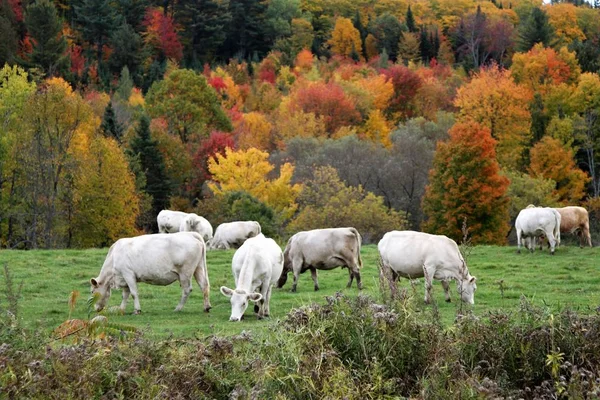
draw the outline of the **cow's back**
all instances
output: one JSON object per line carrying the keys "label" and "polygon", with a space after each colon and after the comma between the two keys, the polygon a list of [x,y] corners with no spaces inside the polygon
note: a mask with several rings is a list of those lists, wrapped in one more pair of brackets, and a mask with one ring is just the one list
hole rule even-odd
{"label": "cow's back", "polygon": [[588,225],[589,225],[589,216],[588,212],[585,208],[577,206],[566,206],[568,207],[556,208],[556,210],[560,213],[561,217],[561,231],[566,232],[577,229],[581,229]]}
{"label": "cow's back", "polygon": [[520,211],[515,222],[515,227],[520,230],[525,234],[532,234],[542,231],[546,229],[553,233],[557,223],[560,221],[555,214],[555,210],[548,208],[530,208],[528,209],[524,209]]}
{"label": "cow's back", "polygon": [[412,231],[392,231],[385,234],[378,244],[378,249],[383,263],[390,267],[400,275],[407,277],[423,277],[423,266],[430,265],[438,267],[451,269],[460,267],[463,262],[456,242],[444,236]]}
{"label": "cow's back", "polygon": [[283,255],[280,247],[272,238],[266,238],[264,235],[260,234],[245,241],[242,245],[236,252],[232,260],[232,273],[237,277],[241,272],[248,257],[252,257],[257,261],[252,272],[255,277],[261,275],[265,274],[269,275],[269,279],[274,282],[280,277],[283,267]]}
{"label": "cow's back", "polygon": [[157,223],[159,227],[159,231],[167,233],[172,233],[180,231],[180,226],[182,222],[188,215],[187,213],[179,211],[167,210],[163,210],[158,213],[157,219]]}

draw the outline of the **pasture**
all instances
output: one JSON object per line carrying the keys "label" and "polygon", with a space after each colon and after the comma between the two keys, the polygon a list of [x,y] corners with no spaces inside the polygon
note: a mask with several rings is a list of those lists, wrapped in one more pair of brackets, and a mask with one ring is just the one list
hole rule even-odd
{"label": "pasture", "polygon": [[[525,296],[534,304],[557,310],[569,307],[584,313],[593,313],[600,304],[600,248],[559,247],[553,257],[547,251],[517,254],[515,246],[475,246],[466,259],[471,273],[479,279],[473,310],[474,315],[485,317],[490,310],[517,310],[521,296]],[[151,338],[161,339],[169,337],[203,337],[209,335],[230,335],[248,331],[261,331],[284,317],[293,308],[314,303],[325,303],[325,297],[340,291],[351,296],[360,293],[355,285],[349,289],[345,288],[348,277],[348,270],[319,271],[320,291],[314,292],[310,273],[301,274],[297,293],[290,293],[292,274],[283,289],[274,289],[271,304],[271,319],[258,321],[249,307],[244,320],[239,323],[229,323],[230,307],[229,299],[218,292],[221,285],[234,286],[231,268],[232,251],[209,251],[207,257],[213,310],[207,314],[202,311],[202,295],[196,283],[185,307],[181,313],[173,312],[181,293],[178,283],[163,287],[139,284],[142,315],[132,315],[133,303],[130,299],[125,315],[111,315],[110,319],[115,322],[136,326]],[[0,267],[7,265],[14,283],[23,282],[20,302],[20,316],[25,326],[50,332],[69,317],[68,297],[74,289],[81,293],[71,318],[88,318],[86,300],[89,295],[89,279],[98,275],[108,249],[77,250],[0,251]],[[380,295],[376,245],[362,247],[364,293],[378,299]],[[445,325],[453,322],[458,310],[468,308],[459,301],[455,283],[451,285],[452,304],[444,302],[443,291],[439,282],[434,282],[433,296]],[[402,280],[400,286],[416,293],[419,299],[423,298],[424,291],[422,279],[412,288],[407,280]],[[119,306],[121,299],[121,291],[114,290],[108,306]],[[0,279],[1,291],[6,287],[3,273]],[[431,313],[423,312],[423,318],[430,318]],[[420,309],[425,311],[429,306],[423,304]],[[0,305],[6,300],[3,292]]]}

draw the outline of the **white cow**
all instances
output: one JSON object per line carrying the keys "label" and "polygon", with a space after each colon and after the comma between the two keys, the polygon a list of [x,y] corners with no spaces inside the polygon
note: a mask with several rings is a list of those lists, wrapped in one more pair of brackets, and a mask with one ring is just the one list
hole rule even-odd
{"label": "white cow", "polygon": [[278,288],[283,287],[287,280],[288,273],[292,270],[294,277],[292,292],[296,291],[299,274],[310,269],[314,285],[314,291],[319,290],[317,275],[317,269],[330,270],[340,266],[349,268],[349,279],[347,287],[351,286],[354,277],[356,277],[358,289],[362,289],[360,270],[362,263],[360,253],[362,237],[354,227],[347,228],[336,228],[320,229],[298,232],[290,238],[284,251],[284,270],[278,283]]}
{"label": "white cow", "polygon": [[243,245],[235,252],[232,262],[232,269],[236,286],[235,290],[222,286],[220,290],[222,294],[230,298],[232,309],[230,321],[240,321],[248,305],[248,300],[259,304],[254,307],[259,319],[270,316],[270,301],[272,285],[280,276],[283,268],[283,256],[280,246],[272,239],[266,238],[262,233],[245,241]]}
{"label": "white cow", "polygon": [[224,223],[218,226],[214,234],[213,238],[209,243],[209,249],[223,249],[238,248],[248,239],[261,233],[261,225],[256,221],[236,221],[234,222]]}
{"label": "white cow", "polygon": [[457,289],[463,301],[470,304],[474,304],[474,293],[477,289],[475,277],[471,275],[455,241],[445,236],[412,231],[392,231],[385,234],[378,244],[378,249],[384,267],[391,269],[394,280],[399,276],[411,279],[425,277],[425,302],[429,303],[431,299],[432,279],[441,280],[445,293],[446,301],[450,302],[449,289],[449,280],[457,280]]}
{"label": "white cow", "polygon": [[209,221],[204,218],[194,213],[187,213],[179,211],[163,210],[158,214],[157,219],[159,233],[192,232],[196,232],[203,236],[203,239],[207,242],[211,240],[213,236],[213,228]]}
{"label": "white cow", "polygon": [[174,311],[181,311],[192,289],[191,280],[193,276],[203,292],[204,298],[204,309],[207,313],[211,307],[209,297],[209,282],[207,270],[205,244],[201,236],[195,232],[181,232],[173,234],[156,234],[120,239],[111,246],[98,277],[90,279],[92,292],[100,295],[95,305],[96,311],[102,310],[110,297],[112,288],[123,288],[121,308],[124,312],[130,293],[134,300],[134,313],[138,315],[141,311],[137,287],[137,282],[142,282],[164,286],[179,280],[182,290],[182,297]]}
{"label": "white cow", "polygon": [[543,208],[539,207],[532,208],[528,207],[520,211],[515,222],[515,226],[517,235],[518,247],[518,253],[520,253],[522,240],[525,240],[525,245],[532,253],[534,250],[536,238],[543,236],[547,238],[551,249],[551,254],[554,254],[556,245],[560,243],[560,235],[561,215],[556,209],[547,207]]}

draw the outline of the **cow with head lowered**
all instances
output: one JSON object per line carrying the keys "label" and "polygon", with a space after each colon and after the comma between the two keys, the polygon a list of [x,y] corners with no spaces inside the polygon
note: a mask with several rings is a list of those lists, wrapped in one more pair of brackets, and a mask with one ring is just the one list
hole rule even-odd
{"label": "cow with head lowered", "polygon": [[232,308],[230,321],[240,321],[250,302],[254,302],[258,319],[270,316],[270,303],[272,286],[280,276],[283,268],[283,256],[280,246],[272,239],[266,238],[262,233],[247,240],[243,244],[235,253],[232,260],[232,270],[235,282],[235,290],[224,286],[220,288],[221,293],[229,298]]}
{"label": "cow with head lowered", "polygon": [[394,280],[401,276],[410,279],[425,277],[425,302],[430,303],[431,297],[432,279],[440,280],[444,289],[446,301],[450,302],[449,287],[449,281],[454,279],[457,283],[457,289],[463,301],[470,304],[474,304],[474,294],[477,288],[475,277],[471,275],[455,241],[445,236],[412,231],[392,231],[385,234],[378,244],[378,249],[383,266],[390,269]]}
{"label": "cow with head lowered", "polygon": [[317,275],[317,270],[329,270],[341,266],[349,269],[349,279],[347,287],[351,286],[353,279],[356,278],[358,288],[362,289],[360,270],[362,263],[360,253],[362,237],[354,227],[346,228],[336,228],[320,229],[298,232],[290,238],[284,251],[284,269],[278,283],[278,288],[283,287],[287,280],[288,273],[292,271],[294,279],[291,291],[296,292],[299,274],[310,269],[314,285],[314,291],[319,290]]}
{"label": "cow with head lowered", "polygon": [[577,234],[580,239],[580,246],[582,249],[586,243],[589,247],[592,247],[592,242],[589,227],[589,217],[588,212],[585,208],[576,206],[566,206],[568,207],[556,208],[561,216],[560,229],[561,234],[564,233]]}
{"label": "cow with head lowered", "polygon": [[195,278],[203,293],[204,299],[204,309],[207,313],[211,307],[209,296],[209,283],[206,260],[206,248],[202,237],[197,232],[180,232],[172,234],[156,234],[120,239],[111,246],[98,277],[90,279],[92,294],[98,296],[95,306],[96,311],[102,310],[106,305],[114,288],[122,289],[122,301],[120,307],[124,312],[130,294],[134,301],[134,314],[139,314],[141,310],[137,286],[138,282],[164,286],[179,280],[182,290],[182,295],[180,301],[174,311],[181,311],[192,289],[192,278]]}
{"label": "cow with head lowered", "polygon": [[179,211],[166,210],[162,210],[157,217],[158,228],[160,233],[191,232],[196,232],[201,235],[206,243],[211,240],[213,236],[213,230],[212,226],[208,220],[194,213],[187,213]]}
{"label": "cow with head lowered", "polygon": [[225,250],[233,248],[238,248],[248,239],[258,235],[262,232],[260,223],[256,221],[234,221],[220,224],[215,231],[213,239],[209,243],[208,248],[212,250],[213,249]]}

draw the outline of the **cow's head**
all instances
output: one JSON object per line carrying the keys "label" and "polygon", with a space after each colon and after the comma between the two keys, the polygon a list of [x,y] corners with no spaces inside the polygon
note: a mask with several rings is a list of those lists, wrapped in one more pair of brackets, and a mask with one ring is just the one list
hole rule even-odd
{"label": "cow's head", "polygon": [[107,284],[107,282],[103,282],[98,278],[93,278],[90,280],[91,286],[91,292],[92,296],[98,294],[99,296],[95,304],[95,310],[100,311],[104,308],[110,297],[111,293],[111,285]]}
{"label": "cow's head", "polygon": [[457,281],[457,289],[461,296],[462,301],[469,304],[474,304],[474,294],[477,289],[476,281],[477,279],[476,277],[469,275],[465,279]]}
{"label": "cow's head", "polygon": [[224,286],[221,286],[220,290],[223,295],[230,297],[230,301],[232,306],[232,312],[230,317],[230,321],[240,321],[244,313],[247,308],[249,301],[257,302],[262,299],[262,294],[256,292],[252,293],[249,293],[244,290],[238,289],[233,290]]}

